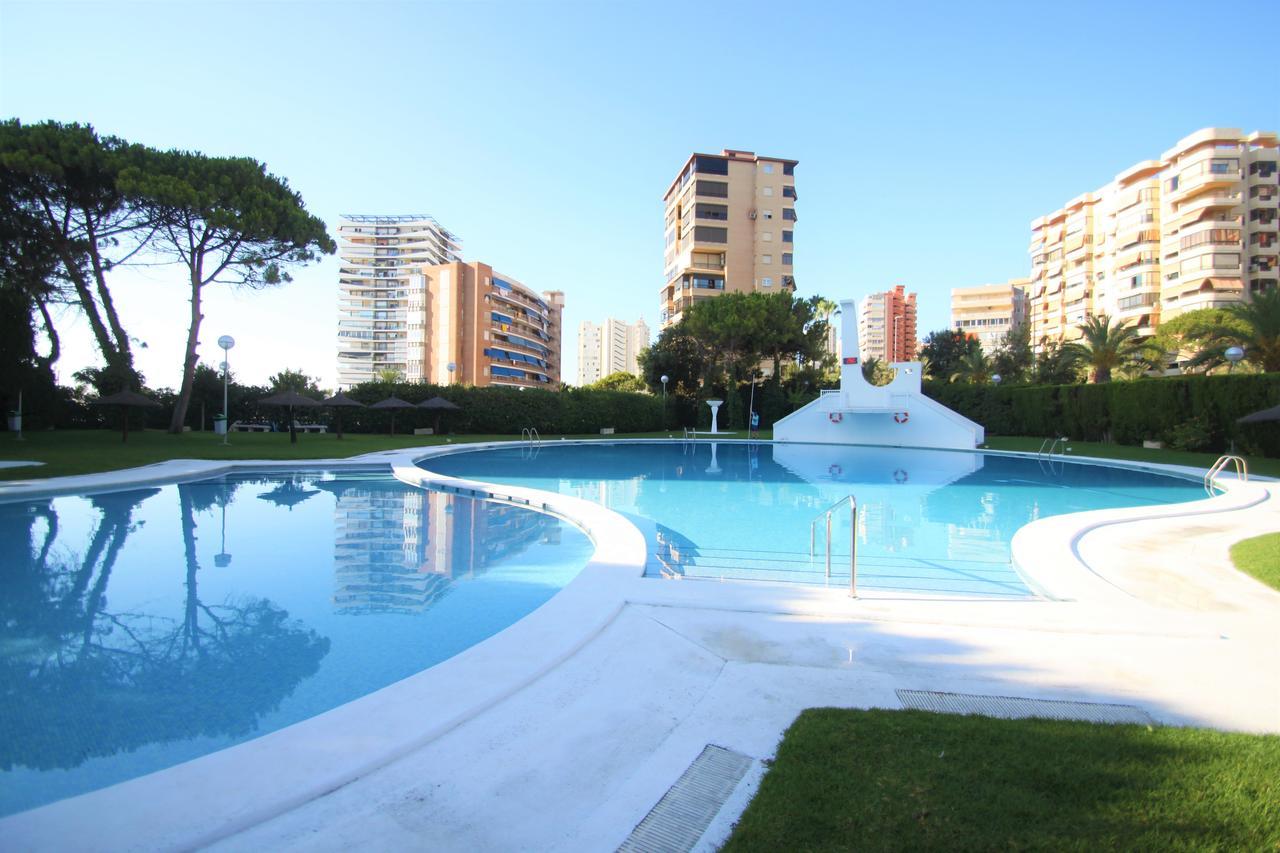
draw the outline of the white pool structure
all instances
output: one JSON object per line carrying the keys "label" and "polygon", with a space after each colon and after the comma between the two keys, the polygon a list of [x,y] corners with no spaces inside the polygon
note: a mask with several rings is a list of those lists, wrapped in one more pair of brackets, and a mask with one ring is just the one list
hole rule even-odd
{"label": "white pool structure", "polygon": [[[1043,495],[1025,506],[989,487],[993,480],[1015,481],[1037,461],[1022,454],[969,454],[865,448],[826,466],[820,444],[646,441],[442,446],[307,463],[181,461],[89,476],[0,483],[0,503],[13,504],[66,495],[107,495],[172,484],[265,478],[286,468],[324,484],[371,470],[407,486],[499,508],[492,535],[516,515],[525,541],[572,547],[581,530],[585,565],[507,627],[429,666],[315,715],[181,763],[0,818],[0,831],[10,849],[302,849],[615,850],[709,744],[749,757],[751,766],[698,844],[713,850],[752,794],[785,727],[807,706],[901,708],[897,690],[917,690],[1135,705],[1161,723],[1280,733],[1280,594],[1232,569],[1226,550],[1237,540],[1280,529],[1278,482],[1224,478],[1212,497],[1136,495],[1137,471],[1172,475],[1196,486],[1203,471],[1102,461],[1131,504],[1079,512],[1034,475],[1021,488]],[[643,522],[633,511],[645,502],[600,482],[551,485],[561,454],[609,452],[619,465],[679,452],[689,463],[677,482],[643,475],[655,495],[724,488],[725,539],[691,548],[689,532],[709,527],[692,509]],[[933,552],[908,558],[870,548],[857,598],[849,597],[847,572],[827,583],[822,558],[808,565],[804,522],[845,493],[860,493],[865,525],[925,530]],[[773,478],[786,480],[783,532],[769,536],[745,509],[753,454],[766,451]],[[478,470],[514,455],[527,463],[486,479],[441,471]],[[923,518],[901,517],[900,494],[923,508]],[[513,572],[536,560],[537,548],[514,555]],[[741,462],[748,474],[722,483],[714,479]],[[986,519],[968,527],[956,520],[976,513]],[[471,590],[455,571],[457,596]],[[431,507],[463,506],[440,498]],[[1015,504],[1006,516],[993,503]]]}

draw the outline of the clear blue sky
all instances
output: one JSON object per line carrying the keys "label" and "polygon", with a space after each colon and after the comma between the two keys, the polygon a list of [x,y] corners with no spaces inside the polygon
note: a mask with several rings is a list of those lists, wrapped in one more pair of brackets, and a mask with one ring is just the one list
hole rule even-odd
{"label": "clear blue sky", "polygon": [[[341,213],[431,213],[464,239],[467,259],[483,260],[536,288],[567,292],[565,377],[576,376],[576,326],[583,319],[644,317],[655,329],[662,264],[662,192],[689,153],[732,147],[799,160],[796,272],[800,293],[850,299],[900,282],[920,294],[921,333],[947,326],[949,289],[1027,274],[1029,221],[1204,126],[1280,129],[1280,67],[1265,37],[1278,21],[1275,0],[1217,8],[1203,3],[790,3],[632,2],[70,3],[0,1],[0,115],[93,123],[99,130],[151,145],[257,157],[302,193],[310,209],[333,225]],[[201,355],[217,362],[213,339],[228,331],[240,341],[232,359],[242,378],[258,382],[282,366],[300,367],[331,382],[335,373],[336,263],[328,259],[276,293],[210,297]],[[176,384],[185,324],[181,275],[156,269],[122,284],[124,324],[149,344],[141,362],[151,385]],[[68,316],[69,350],[63,376],[94,357],[85,330]]]}

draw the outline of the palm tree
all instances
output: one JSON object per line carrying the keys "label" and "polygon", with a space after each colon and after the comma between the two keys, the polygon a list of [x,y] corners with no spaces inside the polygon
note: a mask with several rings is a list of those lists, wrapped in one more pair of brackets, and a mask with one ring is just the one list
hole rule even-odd
{"label": "palm tree", "polygon": [[1200,352],[1190,364],[1221,364],[1225,359],[1225,351],[1234,345],[1244,349],[1244,360],[1266,372],[1280,372],[1280,289],[1273,288],[1253,294],[1251,302],[1229,305],[1223,309],[1233,322],[1214,325],[1194,333],[1194,339],[1203,346]]}
{"label": "palm tree", "polygon": [[1110,381],[1112,370],[1140,357],[1146,346],[1145,342],[1137,337],[1136,327],[1126,326],[1122,322],[1112,325],[1110,319],[1104,314],[1089,319],[1077,327],[1082,333],[1081,339],[1065,345],[1062,349],[1090,368],[1092,383],[1105,383]]}
{"label": "palm tree", "polygon": [[957,362],[957,368],[950,378],[951,382],[969,382],[975,384],[986,384],[990,379],[993,372],[992,362],[982,351],[981,346],[969,349]]}

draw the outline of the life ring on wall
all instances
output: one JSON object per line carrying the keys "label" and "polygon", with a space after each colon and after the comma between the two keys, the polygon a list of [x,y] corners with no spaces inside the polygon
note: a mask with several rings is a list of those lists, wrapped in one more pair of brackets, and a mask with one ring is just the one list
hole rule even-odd
{"label": "life ring on wall", "polygon": [[903,469],[896,469],[893,473],[893,479],[895,483],[904,484],[908,482],[909,474]]}
{"label": "life ring on wall", "polygon": [[833,477],[839,476],[844,472],[841,466],[837,464],[833,464],[828,468],[829,474]]}
{"label": "life ring on wall", "polygon": [[909,420],[909,412],[904,411],[894,413],[894,421],[898,424],[906,424]]}
{"label": "life ring on wall", "polygon": [[836,424],[841,423],[843,419],[843,414],[840,412],[832,412],[828,415],[830,423]]}

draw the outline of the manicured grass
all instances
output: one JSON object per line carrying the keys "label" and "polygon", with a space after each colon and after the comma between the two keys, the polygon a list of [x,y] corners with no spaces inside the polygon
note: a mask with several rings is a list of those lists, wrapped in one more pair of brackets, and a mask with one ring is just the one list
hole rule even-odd
{"label": "manicured grass", "polygon": [[[340,441],[333,434],[299,435],[297,445],[290,445],[288,433],[231,433],[229,446],[223,446],[221,438],[210,432],[171,435],[162,431],[131,432],[126,444],[121,442],[120,432],[104,430],[63,430],[28,433],[21,442],[12,433],[0,433],[0,460],[25,460],[45,462],[43,466],[0,468],[0,480],[24,480],[104,471],[145,465],[172,459],[238,460],[249,459],[296,460],[348,457],[378,451],[438,444],[520,439],[518,435],[479,435],[435,436],[348,434]],[[591,435],[565,436],[569,438],[593,439],[682,436],[680,430],[610,436]],[[543,435],[543,441],[560,440],[560,435]],[[725,436],[745,438],[745,432]],[[772,437],[766,430],[762,437]]]}
{"label": "manicured grass", "polygon": [[726,847],[725,851],[830,850],[1274,850],[1280,843],[1280,736],[1231,734],[1207,730],[1036,720],[1008,720],[906,711],[816,709],[803,712],[786,734],[776,759]]}
{"label": "manicured grass", "polygon": [[1280,533],[1271,533],[1244,540],[1234,545],[1230,550],[1230,556],[1237,569],[1254,577],[1275,589],[1280,590]]}
{"label": "manicured grass", "polygon": [[[1166,449],[1156,450],[1135,446],[1078,441],[1067,443],[1071,450],[1068,456],[1091,456],[1104,458],[1189,466],[1208,469],[1221,454],[1170,450]],[[993,436],[988,439],[985,446],[990,449],[1034,452],[1040,449],[1044,437],[1027,437]],[[1249,472],[1262,475],[1280,477],[1280,459],[1261,457],[1248,457]],[[1233,472],[1233,467],[1227,470]]]}

